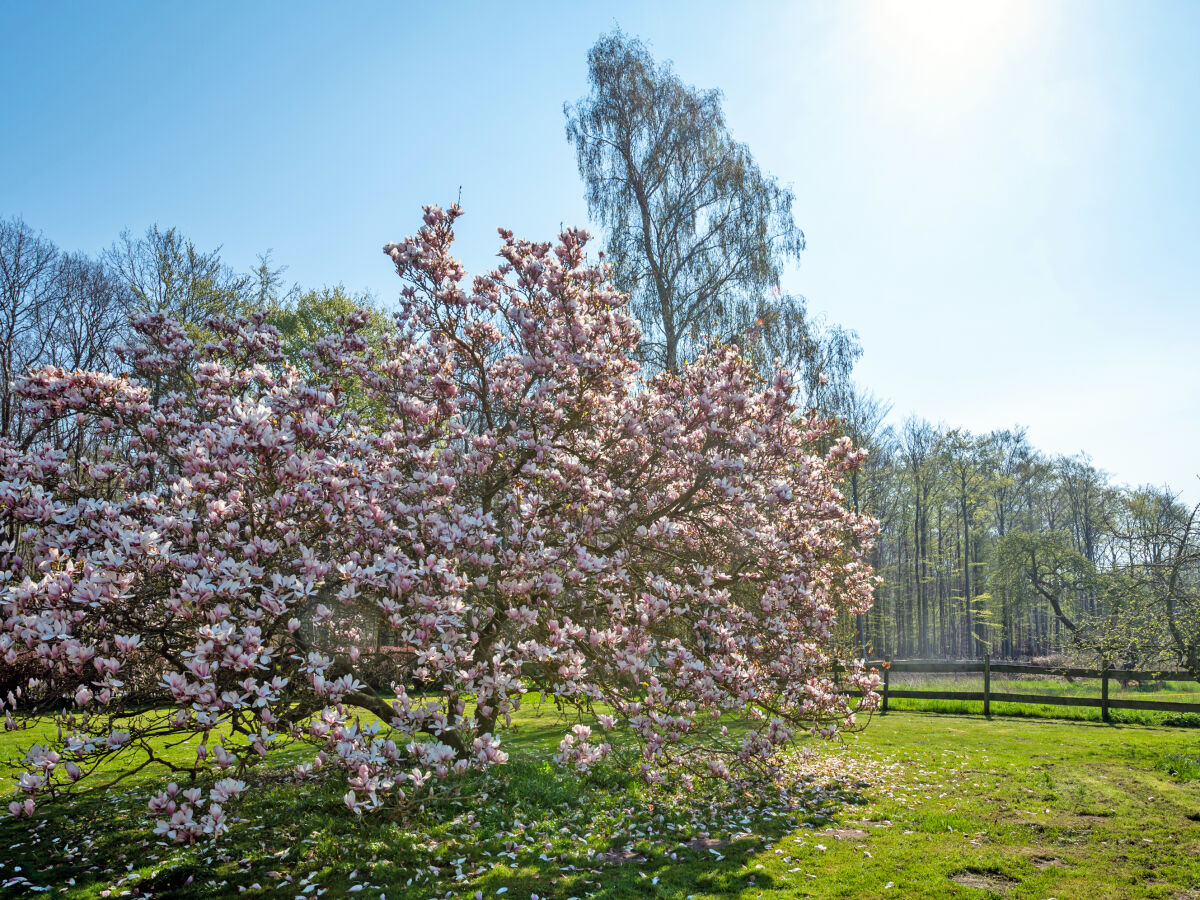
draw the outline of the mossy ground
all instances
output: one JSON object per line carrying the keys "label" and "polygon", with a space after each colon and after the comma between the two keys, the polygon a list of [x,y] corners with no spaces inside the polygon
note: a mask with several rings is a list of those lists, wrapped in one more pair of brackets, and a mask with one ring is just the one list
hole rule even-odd
{"label": "mossy ground", "polygon": [[[34,825],[9,819],[0,824],[0,881],[14,897],[41,889],[63,897],[220,896],[436,898],[441,897],[569,898],[998,897],[1104,900],[1200,897],[1200,736],[1191,730],[1036,719],[1012,719],[899,712],[876,718],[842,747],[820,745],[824,757],[797,783],[791,808],[770,796],[652,791],[614,765],[584,776],[558,770],[548,759],[563,730],[548,708],[529,707],[510,736],[511,765],[462,782],[462,794],[426,808],[356,819],[345,810],[340,781],[295,783],[279,769],[256,798],[236,811],[246,822],[220,844],[181,848],[154,837],[144,808],[149,784],[124,785],[100,799],[39,811]],[[0,757],[10,757],[20,735],[0,737]]]}

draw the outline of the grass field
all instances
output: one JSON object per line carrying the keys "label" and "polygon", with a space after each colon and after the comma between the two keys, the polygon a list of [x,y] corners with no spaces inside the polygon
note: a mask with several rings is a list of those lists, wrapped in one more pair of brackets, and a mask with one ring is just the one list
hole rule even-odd
{"label": "grass field", "polygon": [[[840,747],[821,744],[823,755],[806,766],[787,796],[652,791],[612,766],[586,777],[560,771],[547,760],[562,731],[547,710],[530,709],[512,737],[510,766],[463,782],[463,795],[430,808],[355,820],[342,805],[339,782],[295,784],[280,769],[267,779],[266,795],[237,811],[249,821],[224,842],[185,849],[156,839],[144,811],[146,783],[67,810],[47,810],[34,833],[10,819],[0,824],[0,880],[12,897],[47,887],[63,897],[222,896],[431,898],[435,897],[578,898],[990,897],[1115,899],[1200,897],[1200,735],[1188,730],[1033,719],[1003,719],[903,712],[880,717]],[[14,737],[0,737],[0,757],[11,757]]]}

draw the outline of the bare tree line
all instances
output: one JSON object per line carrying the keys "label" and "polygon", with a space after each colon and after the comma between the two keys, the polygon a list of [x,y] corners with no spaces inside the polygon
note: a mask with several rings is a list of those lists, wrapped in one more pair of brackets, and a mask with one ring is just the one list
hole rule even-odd
{"label": "bare tree line", "polygon": [[898,428],[885,424],[886,406],[869,397],[840,413],[847,431],[872,451],[868,464],[852,488],[856,504],[882,519],[883,529],[873,559],[882,580],[875,605],[854,637],[874,657],[970,658],[989,653],[996,657],[1029,658],[1066,654],[1099,663],[1182,666],[1200,675],[1200,549],[1195,510],[1166,487],[1125,488],[1093,465],[1088,455],[1048,456],[1031,445],[1021,427],[978,434],[910,418]]}
{"label": "bare tree line", "polygon": [[273,269],[265,256],[253,272],[236,273],[221,261],[219,250],[203,251],[175,229],[153,226],[140,236],[126,231],[107,249],[95,257],[65,250],[21,219],[13,216],[0,221],[0,436],[25,445],[37,431],[24,416],[13,390],[18,379],[30,369],[49,365],[68,370],[116,371],[114,349],[126,339],[131,318],[152,313],[165,313],[199,334],[210,319],[255,308],[282,310],[293,295],[282,288],[281,270]]}

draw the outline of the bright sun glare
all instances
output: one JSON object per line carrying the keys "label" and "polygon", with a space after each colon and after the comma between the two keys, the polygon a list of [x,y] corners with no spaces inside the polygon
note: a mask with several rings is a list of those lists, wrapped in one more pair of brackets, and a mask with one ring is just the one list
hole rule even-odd
{"label": "bright sun glare", "polygon": [[882,82],[909,102],[932,110],[946,106],[958,107],[1000,73],[1034,34],[1039,7],[1026,2],[966,2],[959,0],[884,0],[862,8],[860,16],[874,55],[873,63],[881,68]]}

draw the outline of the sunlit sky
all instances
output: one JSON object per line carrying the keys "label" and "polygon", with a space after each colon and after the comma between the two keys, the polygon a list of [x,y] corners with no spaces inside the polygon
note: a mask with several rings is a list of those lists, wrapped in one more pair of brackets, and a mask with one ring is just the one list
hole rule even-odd
{"label": "sunlit sky", "polygon": [[642,38],[689,83],[724,90],[728,122],[765,168],[793,188],[809,247],[783,287],[806,294],[813,309],[859,332],[865,351],[857,379],[893,403],[897,422],[910,413],[980,431],[1021,424],[1046,452],[1090,452],[1095,464],[1127,483],[1169,484],[1200,501],[1200,53],[1200,3],[902,3],[316,4],[6,4],[0,7],[2,101],[0,215],[18,214],[66,248],[97,252],[125,228],[175,224],[204,248],[222,245],[227,262],[245,268],[265,249],[303,286],[340,283],[388,302],[399,287],[379,247],[417,227],[421,203],[462,201],[461,255],[473,270],[491,264],[497,225],[540,239],[588,218],[572,150],[565,140],[562,105],[586,92],[585,53],[601,32],[617,25]]}

